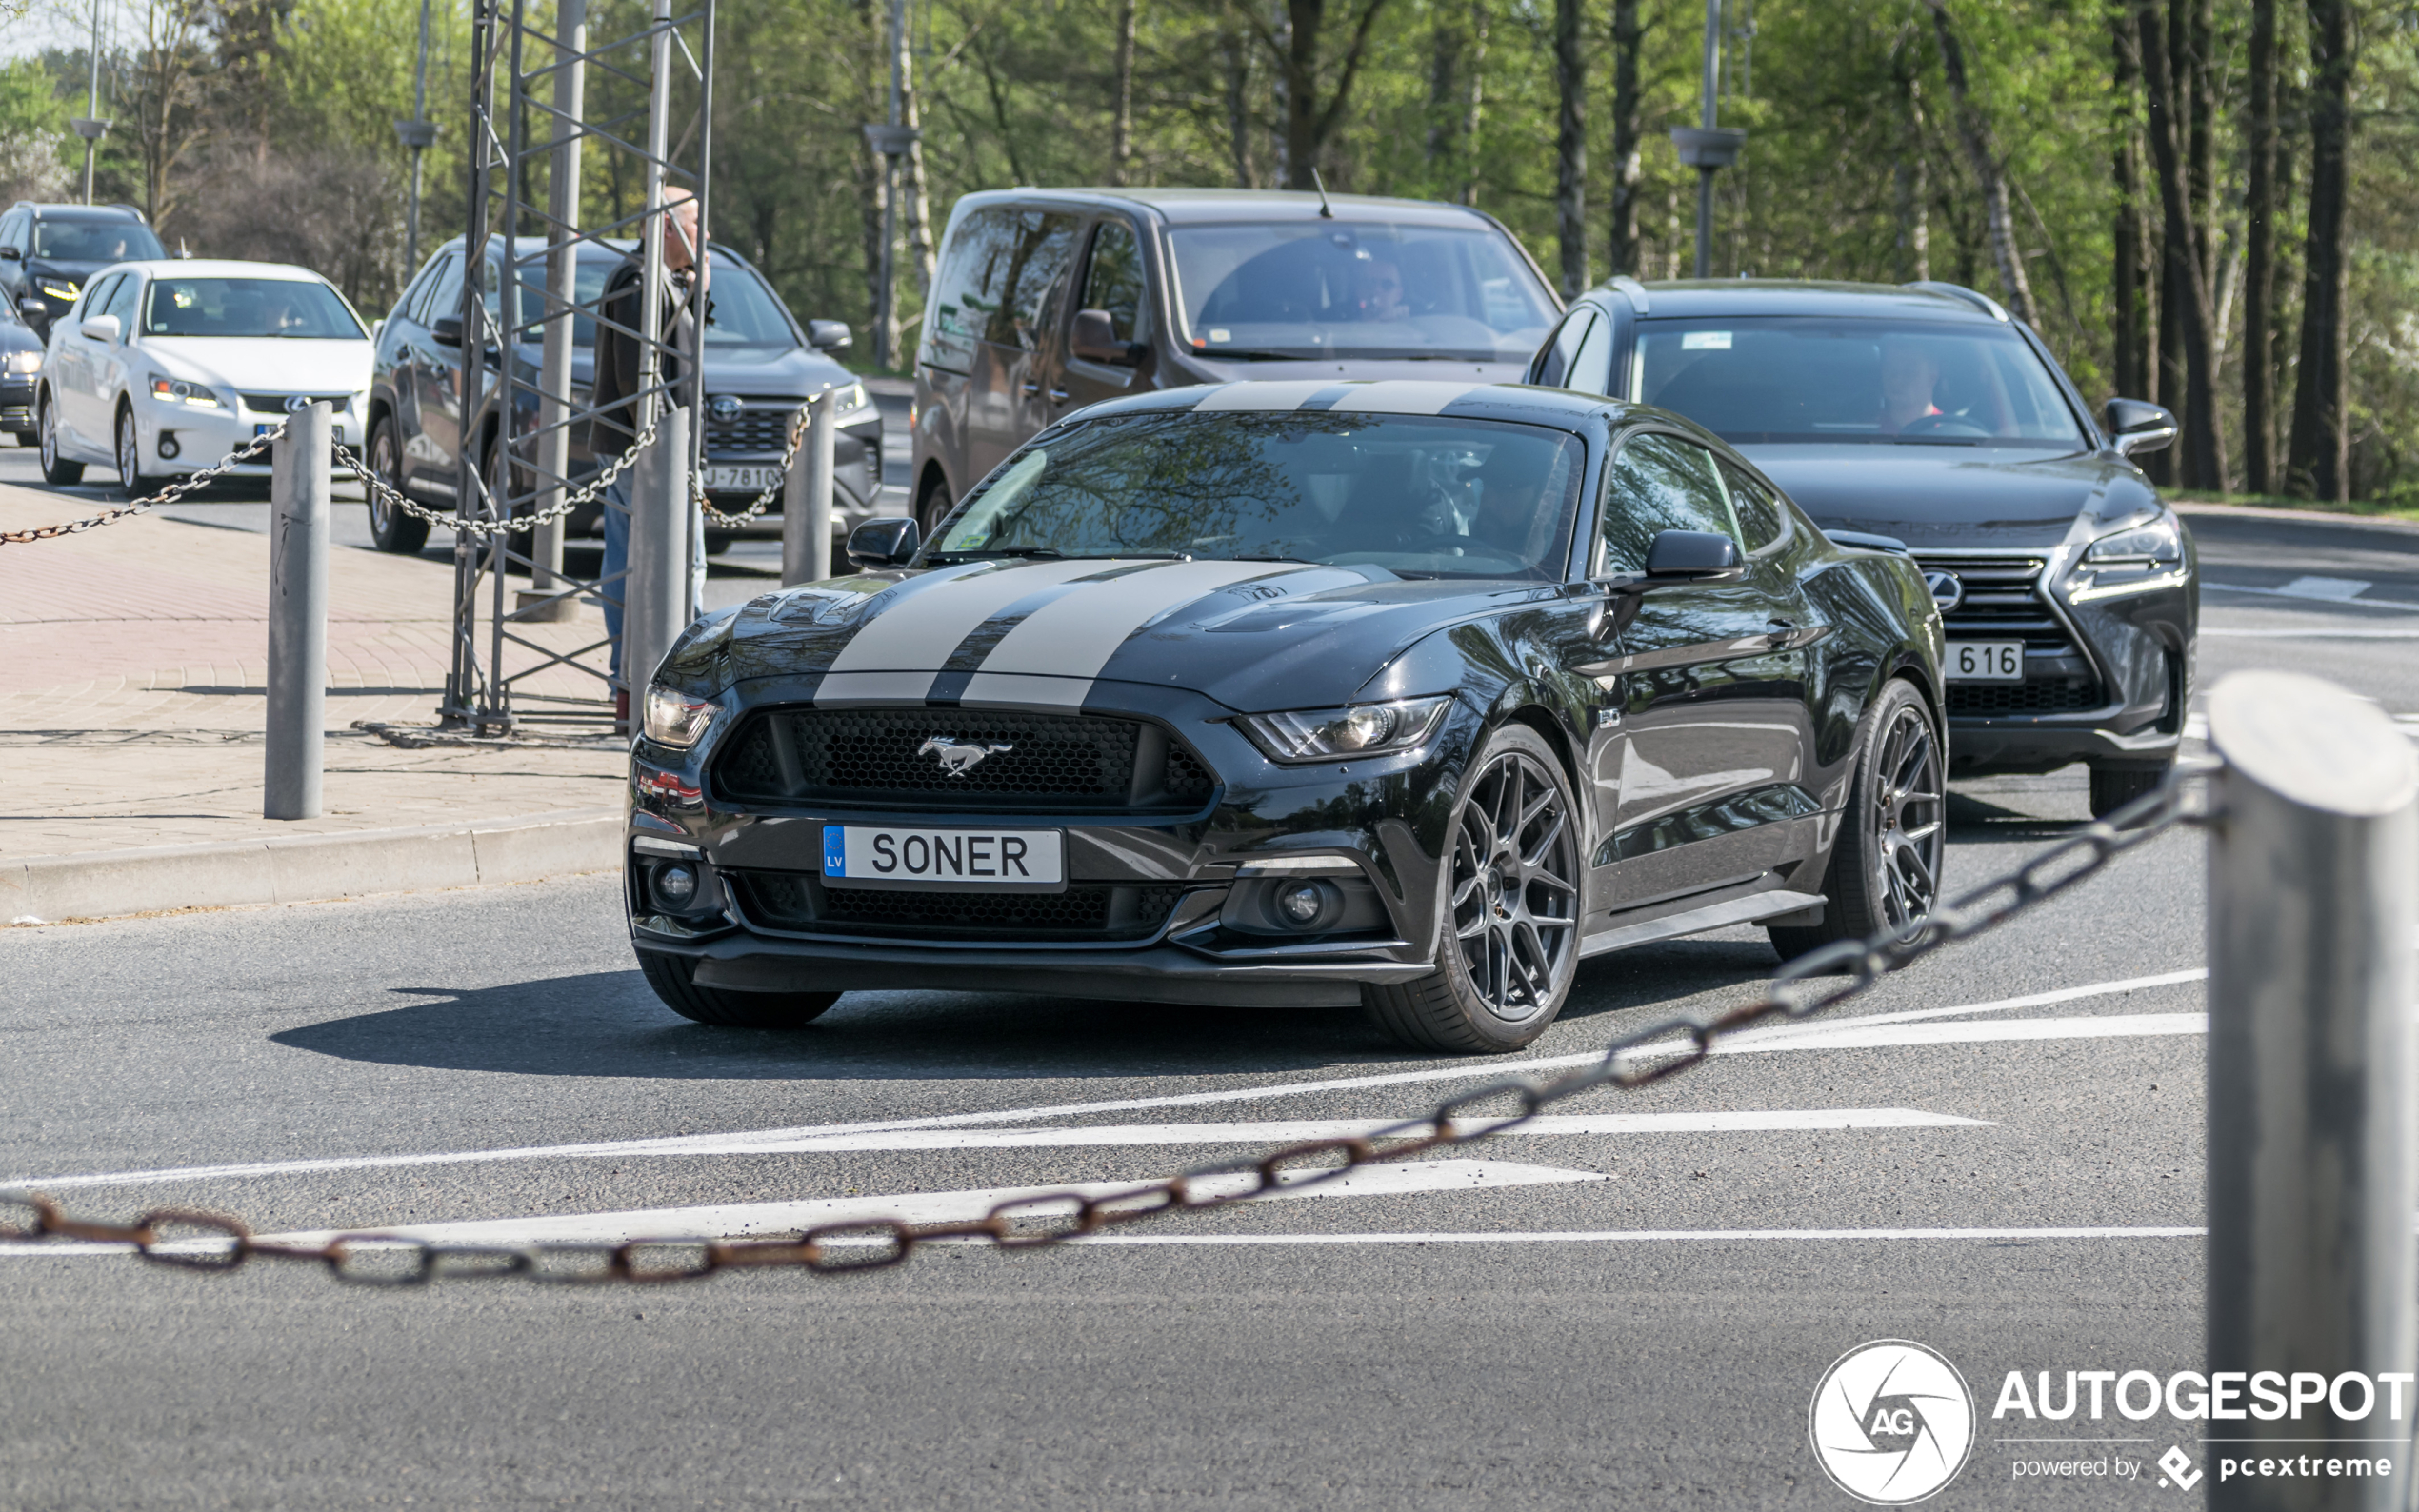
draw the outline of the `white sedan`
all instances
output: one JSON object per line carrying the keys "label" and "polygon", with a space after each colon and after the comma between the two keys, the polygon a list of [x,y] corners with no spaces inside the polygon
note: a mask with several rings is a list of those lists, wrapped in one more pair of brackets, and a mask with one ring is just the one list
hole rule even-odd
{"label": "white sedan", "polygon": [[[129,498],[146,494],[171,478],[209,467],[310,401],[332,403],[336,441],[359,445],[373,351],[370,333],[341,293],[313,272],[290,265],[233,261],[171,260],[118,263],[91,276],[71,313],[53,323],[36,387],[43,475],[55,486],[77,483],[88,462],[115,468]],[[265,478],[270,469],[266,452],[234,474]]]}

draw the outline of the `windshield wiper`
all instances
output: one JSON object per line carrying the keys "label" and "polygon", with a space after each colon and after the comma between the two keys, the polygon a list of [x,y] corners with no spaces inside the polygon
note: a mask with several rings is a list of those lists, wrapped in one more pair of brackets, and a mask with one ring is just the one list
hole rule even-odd
{"label": "windshield wiper", "polygon": [[1309,565],[1322,565],[1313,560],[1291,555],[1274,554],[1247,554],[1229,557],[1224,560],[1244,562],[1294,563]]}
{"label": "windshield wiper", "polygon": [[1142,559],[1194,560],[1191,553],[1176,551],[1130,551],[1069,553],[1053,547],[1004,547],[930,553],[928,562],[962,561],[994,557],[1060,560],[1124,560]]}
{"label": "windshield wiper", "polygon": [[1299,352],[1269,349],[1197,349],[1192,355],[1213,359],[1247,361],[1320,361],[1330,360],[1331,354],[1324,350]]}

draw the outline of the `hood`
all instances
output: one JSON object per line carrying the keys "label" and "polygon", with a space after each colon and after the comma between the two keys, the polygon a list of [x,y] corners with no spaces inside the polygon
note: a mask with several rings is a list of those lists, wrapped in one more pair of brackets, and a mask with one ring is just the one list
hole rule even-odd
{"label": "hood", "polygon": [[1325,378],[1376,380],[1403,379],[1483,383],[1519,383],[1526,377],[1528,358],[1504,361],[1478,361],[1437,359],[1335,359],[1222,362],[1188,353],[1181,364],[1188,370],[1181,378],[1171,375],[1170,388],[1189,382],[1211,384],[1249,380],[1311,380]]}
{"label": "hood", "polygon": [[370,388],[372,344],[367,340],[178,337],[146,336],[140,342],[142,355],[158,360],[172,375],[245,392],[333,394],[360,392]]}
{"label": "hood", "polygon": [[1915,548],[2050,547],[2065,540],[2080,514],[2118,521],[2157,507],[2155,496],[2135,468],[2116,458],[2099,453],[2052,454],[2010,448],[1797,445],[1770,445],[1739,448],[1820,526],[1894,536]]}
{"label": "hood", "polygon": [[[712,348],[706,354],[705,378],[708,396],[719,393],[794,395],[801,399],[826,388],[853,382],[857,376],[829,356],[810,347],[753,346],[731,348]],[[572,348],[572,373],[574,384],[583,387],[593,381],[594,347],[583,346]],[[521,364],[532,377],[540,370],[542,351],[538,344],[530,343],[519,347]]]}
{"label": "hood", "polygon": [[84,284],[104,269],[116,265],[117,259],[101,261],[82,260],[65,260],[37,256],[27,259],[24,266],[30,274],[50,277],[55,280],[72,280],[80,288]]}
{"label": "hood", "polygon": [[[1331,706],[1349,701],[1396,653],[1430,631],[1551,592],[1533,584],[1412,582],[1377,567],[1218,561],[1042,561],[970,563],[911,575],[877,574],[810,585],[756,599],[734,612],[698,626],[666,663],[664,678],[698,695],[711,694],[751,678],[819,676],[819,699],[921,704],[930,699],[1078,707],[1101,682],[1186,687],[1245,713]],[[1402,688],[1394,696],[1446,689]]]}

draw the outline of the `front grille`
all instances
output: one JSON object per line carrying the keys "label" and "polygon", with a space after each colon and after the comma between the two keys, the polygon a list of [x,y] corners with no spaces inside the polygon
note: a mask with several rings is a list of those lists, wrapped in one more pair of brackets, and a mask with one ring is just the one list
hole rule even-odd
{"label": "front grille", "polygon": [[239,396],[245,408],[252,411],[283,414],[287,412],[287,404],[293,398],[300,397],[308,403],[325,401],[340,411],[349,404],[350,396],[345,393],[294,395],[279,393],[244,393]]}
{"label": "front grille", "polygon": [[787,445],[788,428],[803,401],[795,396],[743,396],[743,408],[729,421],[712,418],[710,400],[705,442],[710,452],[740,454],[782,450]]}
{"label": "front grille", "polygon": [[777,930],[897,937],[1073,942],[1148,939],[1159,931],[1182,895],[1182,887],[1074,884],[1059,894],[986,890],[938,891],[830,888],[814,874],[760,872],[729,873],[740,891],[743,911],[761,925]]}
{"label": "front grille", "polygon": [[1964,584],[1964,600],[1943,620],[1948,640],[2022,640],[2029,658],[2071,658],[2056,676],[2016,684],[1950,683],[1948,712],[1962,715],[2069,712],[2094,707],[2102,702],[2095,679],[2075,676],[2068,667],[2088,661],[2048,602],[2039,582],[2049,561],[2045,555],[1992,556],[1920,550],[1914,554],[1923,568],[1951,570]]}
{"label": "front grille", "polygon": [[[720,794],[741,802],[950,811],[1194,809],[1209,798],[1216,784],[1201,759],[1152,724],[1109,717],[923,708],[776,708],[752,715],[715,760],[714,780]],[[935,739],[988,748],[981,759],[953,776],[925,746]]]}
{"label": "front grille", "polygon": [[2021,684],[2004,683],[1950,683],[1948,687],[1948,712],[1951,715],[2032,714],[2080,711],[2097,706],[2094,686],[2087,680],[2065,678]]}

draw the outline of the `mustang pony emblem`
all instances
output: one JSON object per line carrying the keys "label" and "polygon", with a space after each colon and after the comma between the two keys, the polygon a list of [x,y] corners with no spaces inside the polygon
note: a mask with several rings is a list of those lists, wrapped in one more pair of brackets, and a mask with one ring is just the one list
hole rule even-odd
{"label": "mustang pony emblem", "polygon": [[936,755],[945,773],[951,776],[963,776],[990,755],[1010,751],[1013,744],[978,744],[962,742],[952,737],[936,737],[926,740],[917,749],[917,755]]}

